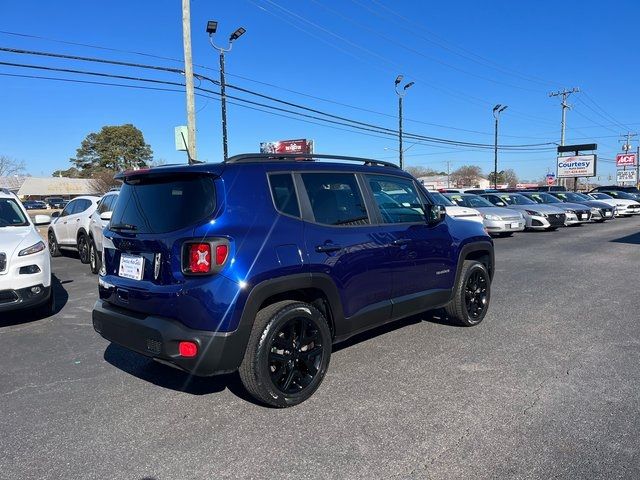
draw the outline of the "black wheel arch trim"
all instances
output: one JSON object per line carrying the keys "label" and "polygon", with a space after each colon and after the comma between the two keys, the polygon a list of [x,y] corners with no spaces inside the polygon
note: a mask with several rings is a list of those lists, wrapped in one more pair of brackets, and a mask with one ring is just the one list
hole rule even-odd
{"label": "black wheel arch trim", "polygon": [[489,259],[489,264],[486,266],[489,274],[490,280],[493,280],[495,269],[495,260],[493,243],[489,241],[478,241],[466,244],[461,247],[458,258],[458,263],[456,269],[455,285],[457,285],[460,278],[463,263],[472,253],[479,252],[488,255]]}

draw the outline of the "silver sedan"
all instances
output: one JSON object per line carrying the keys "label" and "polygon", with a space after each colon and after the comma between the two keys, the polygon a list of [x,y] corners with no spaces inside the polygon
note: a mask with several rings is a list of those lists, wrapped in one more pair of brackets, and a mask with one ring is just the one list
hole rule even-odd
{"label": "silver sedan", "polygon": [[514,232],[523,231],[526,225],[524,216],[519,212],[506,208],[498,207],[494,205],[486,199],[474,194],[460,193],[448,193],[444,195],[454,203],[461,207],[473,208],[479,211],[482,216],[484,225],[488,233],[492,235],[503,236],[511,236]]}

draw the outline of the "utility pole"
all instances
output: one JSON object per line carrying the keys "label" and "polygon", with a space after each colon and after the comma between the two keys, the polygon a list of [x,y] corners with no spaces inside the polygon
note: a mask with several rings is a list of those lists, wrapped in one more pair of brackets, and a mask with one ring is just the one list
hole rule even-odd
{"label": "utility pole", "polygon": [[[549,93],[549,97],[553,97],[560,96],[562,97],[561,105],[562,109],[561,122],[561,134],[560,145],[564,147],[565,141],[566,117],[566,110],[571,106],[566,102],[569,95],[573,93],[578,93],[580,92],[579,88],[575,87],[571,89],[565,89],[561,91],[553,92]],[[558,174],[557,165],[557,161],[556,164],[556,179]],[[565,179],[562,179],[564,185],[566,183]]]}
{"label": "utility pole", "polygon": [[246,32],[246,28],[240,27],[230,35],[227,48],[220,47],[214,44],[213,39],[213,35],[217,29],[217,21],[208,21],[207,23],[206,32],[208,33],[211,46],[215,49],[219,51],[220,81],[221,110],[222,124],[223,158],[225,162],[228,158],[227,122],[226,99],[225,66],[225,53],[230,52],[234,41],[236,40]]}
{"label": "utility pole", "polygon": [[448,160],[446,161],[447,167],[447,188],[450,188],[450,161]]}
{"label": "utility pole", "polygon": [[395,81],[395,91],[398,97],[398,101],[399,135],[399,166],[402,170],[404,166],[403,155],[404,151],[403,150],[403,98],[406,93],[407,89],[411,88],[415,82],[410,82],[404,85],[401,91],[398,88],[403,79],[403,75],[398,75]]}
{"label": "utility pole", "polygon": [[499,117],[502,112],[509,107],[505,105],[498,104],[493,107],[493,114],[495,121],[494,151],[494,189],[498,190],[497,189],[498,160],[498,137]]}
{"label": "utility pole", "polygon": [[196,129],[195,106],[194,83],[191,44],[190,13],[190,0],[182,0],[183,47],[184,51],[186,97],[187,115],[187,148],[189,161],[196,158]]}

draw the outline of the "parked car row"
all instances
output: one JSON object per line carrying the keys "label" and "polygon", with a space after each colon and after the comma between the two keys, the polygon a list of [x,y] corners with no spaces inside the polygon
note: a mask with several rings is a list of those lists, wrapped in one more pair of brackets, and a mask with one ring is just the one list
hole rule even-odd
{"label": "parked car row", "polygon": [[437,192],[429,192],[434,199],[446,208],[449,215],[483,223],[488,233],[495,236],[510,236],[514,233],[525,230],[553,230],[566,226],[578,225],[589,222],[601,223],[614,218],[640,214],[640,193],[636,194],[609,187],[600,187],[588,194],[567,191],[559,189],[535,190],[517,190],[445,189],[445,193]]}

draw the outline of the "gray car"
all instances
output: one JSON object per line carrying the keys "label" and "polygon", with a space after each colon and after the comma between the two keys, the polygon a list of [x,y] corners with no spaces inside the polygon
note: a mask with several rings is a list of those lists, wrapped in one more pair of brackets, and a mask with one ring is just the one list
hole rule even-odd
{"label": "gray car", "polygon": [[538,204],[532,200],[524,196],[517,193],[488,193],[480,196],[490,201],[493,205],[507,208],[519,211],[524,217],[526,224],[524,229],[537,230],[556,230],[557,228],[565,226],[566,215],[564,210],[550,205]]}
{"label": "gray car", "polygon": [[537,192],[522,192],[522,195],[526,196],[532,200],[539,204],[550,205],[564,210],[566,215],[565,225],[569,226],[574,225],[579,225],[590,221],[591,217],[591,208],[584,205],[569,202],[565,202],[546,192]]}
{"label": "gray car", "polygon": [[486,199],[478,195],[465,193],[446,193],[445,196],[455,204],[461,207],[473,208],[477,210],[481,213],[484,225],[489,234],[500,236],[511,236],[514,232],[523,231],[526,224],[524,217],[520,212],[515,212],[511,209],[500,207],[494,205]]}
{"label": "gray car", "polygon": [[614,218],[615,208],[607,203],[595,200],[587,195],[575,192],[552,191],[548,193],[564,202],[569,202],[575,204],[585,205],[591,209],[591,221],[598,223],[600,223]]}

